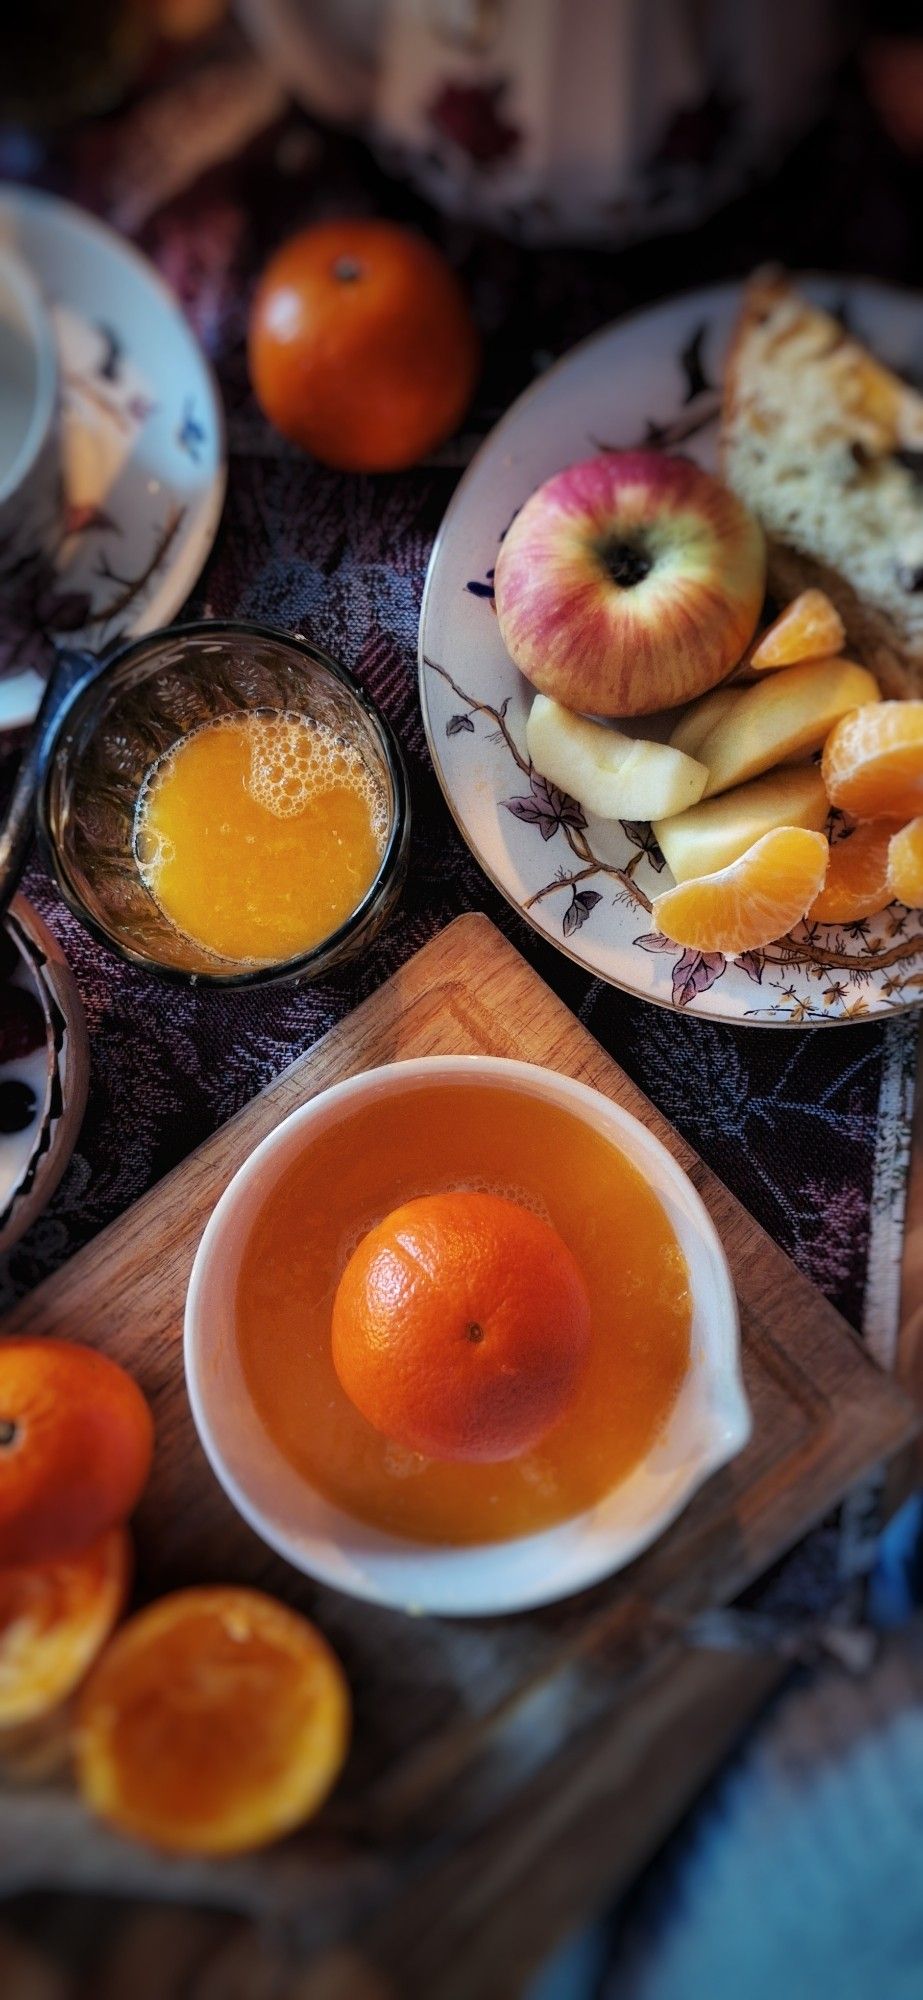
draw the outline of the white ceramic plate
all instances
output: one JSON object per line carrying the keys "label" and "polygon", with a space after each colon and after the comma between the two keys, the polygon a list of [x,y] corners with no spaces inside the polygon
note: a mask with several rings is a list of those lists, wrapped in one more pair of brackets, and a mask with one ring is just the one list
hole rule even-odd
{"label": "white ceramic plate", "polygon": [[34,994],[44,1015],[45,1033],[41,1045],[27,1055],[0,1064],[0,1082],[11,1080],[28,1084],[35,1096],[35,1113],[29,1124],[17,1133],[0,1133],[0,1252],[8,1251],[48,1203],[74,1148],[86,1103],[89,1061],[85,1021],[76,984],[57,943],[26,898],[16,896],[4,921],[19,950],[19,962],[9,982]]}
{"label": "white ceramic plate", "polygon": [[[740,1375],[738,1319],[734,1291],[720,1240],[693,1185],[658,1140],[619,1106],[581,1083],[532,1065],[490,1058],[455,1057],[406,1061],[357,1075],[319,1095],[288,1118],[252,1153],[220,1199],[202,1238],[191,1275],[185,1318],[185,1370],[194,1421],[210,1463],[233,1504],[260,1536],[297,1568],[351,1595],[407,1610],[454,1616],[511,1612],[568,1595],[622,1568],[668,1527],[707,1477],[744,1447],[752,1426]],[[251,1401],[239,1360],[235,1329],[235,1295],[243,1245],[273,1183],[311,1142],[357,1102],[442,1082],[499,1084],[538,1094],[589,1121],[629,1157],[662,1201],[687,1261],[694,1304],[690,1368],[666,1427],[648,1457],[596,1507],[549,1530],[499,1544],[438,1548],[383,1533],[336,1507],[297,1473],[269,1437]]]}
{"label": "white ceramic plate", "polygon": [[63,476],[59,533],[54,558],[38,556],[5,579],[0,614],[0,730],[25,726],[35,713],[56,640],[98,649],[117,637],[133,636],[170,622],[194,586],[214,541],[225,492],[226,466],[223,413],[211,369],[171,292],[148,261],[108,227],[67,202],[40,192],[6,185],[0,187],[0,242],[10,243],[30,267],[52,312],[60,361]]}
{"label": "white ceramic plate", "polygon": [[[801,925],[785,942],[736,961],[680,949],[652,933],[648,899],[669,882],[646,824],[601,822],[529,771],[524,728],[531,691],[502,646],[492,603],[492,574],[499,543],[515,512],[543,479],[604,445],[627,448],[652,444],[683,451],[715,470],[718,387],[740,291],[729,284],[692,293],[615,324],[575,349],[519,398],[482,446],[453,497],[433,549],[422,606],[419,641],[421,702],[431,754],[450,809],[483,869],[516,909],[587,971],[648,1000],[722,1022],[808,1027],[890,1014],[918,1003],[923,982],[923,922],[896,904],[876,918],[851,926]],[[923,298],[863,281],[818,278],[804,283],[809,295],[846,312],[859,335],[901,372],[923,379]]]}

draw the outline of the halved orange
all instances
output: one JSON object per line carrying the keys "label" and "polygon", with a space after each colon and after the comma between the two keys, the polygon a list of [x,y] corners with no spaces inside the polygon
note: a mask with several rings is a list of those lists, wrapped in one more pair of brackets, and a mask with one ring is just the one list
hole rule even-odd
{"label": "halved orange", "polygon": [[796,597],[762,635],[750,656],[748,664],[755,671],[759,672],[840,654],[846,639],[845,629],[837,610],[823,591],[811,587]]}
{"label": "halved orange", "polygon": [[48,1563],[0,1569],[0,1728],[30,1721],[58,1707],[81,1681],[115,1625],[125,1603],[131,1572],[131,1541],[125,1528],[113,1528],[81,1553]]}
{"label": "halved orange", "polygon": [[923,813],[923,700],[897,700],[865,705],[846,714],[834,726],[823,749],[822,772],[830,801],[857,819],[877,818],[908,819]]}
{"label": "halved orange", "polygon": [[78,1780],[87,1805],[123,1830],[164,1849],[218,1855],[258,1848],[291,1830],[318,1808],[339,1773],[348,1744],[350,1705],[343,1669],[312,1623],[271,1597],[246,1588],[214,1586],[185,1589],[149,1606],[123,1626],[91,1672],[79,1699],[76,1743]]}
{"label": "halved orange", "polygon": [[894,831],[894,821],[877,819],[860,823],[840,839],[831,844],[826,880],[809,913],[811,920],[845,923],[853,922],[878,913],[892,901],[895,893],[888,883],[888,864],[889,847]]}
{"label": "halved orange", "polygon": [[892,828],[888,852],[887,867],[890,894],[911,909],[923,908],[923,817],[917,817],[895,833]]}
{"label": "halved orange", "polygon": [[656,927],[676,943],[703,952],[720,952],[730,956],[761,948],[782,936],[807,913],[822,887],[827,869],[828,845],[825,835],[799,827],[782,827],[764,834],[735,862],[711,874],[687,880],[654,899],[653,914]]}

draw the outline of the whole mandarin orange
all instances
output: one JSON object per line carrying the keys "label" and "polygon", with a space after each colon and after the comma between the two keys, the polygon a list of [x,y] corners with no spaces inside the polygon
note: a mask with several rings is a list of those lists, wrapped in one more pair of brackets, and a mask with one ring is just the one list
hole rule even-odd
{"label": "whole mandarin orange", "polygon": [[81,1681],[118,1620],[126,1601],[132,1568],[131,1540],[127,1528],[115,1526],[82,1552],[48,1563],[0,1568],[0,1727],[5,1728],[33,1720],[58,1707]]}
{"label": "whole mandarin orange", "polygon": [[131,1513],[148,1478],[153,1448],[153,1422],[147,1402],[133,1379],[110,1358],[86,1346],[54,1338],[0,1337],[0,1565],[49,1562],[81,1550]]}
{"label": "whole mandarin orange", "polygon": [[396,1442],[432,1458],[493,1462],[511,1458],[532,1448],[564,1413],[576,1389],[590,1346],[590,1306],[585,1282],[573,1254],[550,1223],[509,1199],[482,1192],[450,1192],[417,1199],[394,1210],[364,1237],[346,1265],[334,1298],[331,1355],[342,1387],[369,1424]]}
{"label": "whole mandarin orange", "polygon": [[375,219],[335,219],[312,226],[283,244],[265,269],[252,302],[249,329],[249,366],[253,388],[264,413],[280,432],[331,467],[359,471],[395,470],[411,465],[455,431],[470,401],[478,374],[480,342],[464,293],[448,262],[428,241],[389,222]]}
{"label": "whole mandarin orange", "polygon": [[76,1741],[78,1782],[87,1805],[126,1831],[168,1849],[216,1855],[245,1851],[281,1837],[314,1812],[326,1797],[344,1762],[350,1730],[350,1698],[341,1666],[317,1629],[295,1611],[258,1591],[233,1586],[207,1586],[181,1590],[145,1608],[122,1627],[96,1663],[79,1697]]}

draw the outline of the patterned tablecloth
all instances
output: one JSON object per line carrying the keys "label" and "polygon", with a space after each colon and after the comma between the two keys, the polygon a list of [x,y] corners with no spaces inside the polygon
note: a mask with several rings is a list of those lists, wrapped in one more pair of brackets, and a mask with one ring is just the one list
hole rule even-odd
{"label": "patterned tablecloth", "polygon": [[[552,355],[631,305],[738,271],[779,250],[792,263],[910,275],[913,224],[901,169],[847,90],[845,107],[767,190],[753,192],[690,239],[666,239],[621,255],[524,251],[435,219],[402,187],[385,179],[356,141],[320,136],[230,39],[210,62],[111,119],[83,129],[48,154],[0,139],[0,170],[34,178],[95,208],[132,234],[175,287],[217,370],[227,409],[231,460],[228,500],[215,552],[189,606],[194,614],[241,615],[305,631],[350,667],[386,710],[407,752],[414,836],[403,907],[365,963],[315,987],[228,995],[163,986],[99,947],[68,914],[35,861],[24,886],[64,946],[79,982],[91,1030],[92,1070],[89,1108],[76,1153],[50,1208],[0,1268],[0,1304],[12,1300],[89,1239],[461,910],[484,908],[886,1361],[893,1355],[915,1029],[912,1019],[804,1033],[731,1030],[647,1007],[584,976],[518,921],[481,874],[448,815],[426,751],[416,688],[416,625],[430,544],[465,460],[513,395]],[[253,274],[280,236],[318,214],[360,209],[406,218],[441,237],[469,286],[488,344],[484,381],[466,433],[432,461],[395,477],[351,478],[320,469],[269,431],[249,395],[244,356],[246,303]],[[798,1557],[781,1586],[786,1603],[806,1612],[830,1599],[829,1537],[825,1562]],[[864,149],[865,203],[847,210],[838,198],[839,152],[846,142]]]}

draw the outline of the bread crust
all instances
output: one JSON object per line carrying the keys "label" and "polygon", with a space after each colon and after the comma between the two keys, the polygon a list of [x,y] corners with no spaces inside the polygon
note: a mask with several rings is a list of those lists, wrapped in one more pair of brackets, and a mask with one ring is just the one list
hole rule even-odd
{"label": "bread crust", "polygon": [[[923,692],[923,654],[908,645],[885,609],[865,603],[845,576],[822,559],[767,535],[769,591],[786,602],[808,586],[824,590],[839,612],[846,630],[848,649],[875,673],[886,696],[898,699]],[[746,284],[726,357],[718,458],[723,476],[728,477],[729,438],[736,425],[746,423],[741,375],[745,351],[755,330],[782,304],[798,297],[782,267],[769,266],[758,269]],[[813,310],[805,306],[806,316]]]}

